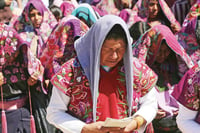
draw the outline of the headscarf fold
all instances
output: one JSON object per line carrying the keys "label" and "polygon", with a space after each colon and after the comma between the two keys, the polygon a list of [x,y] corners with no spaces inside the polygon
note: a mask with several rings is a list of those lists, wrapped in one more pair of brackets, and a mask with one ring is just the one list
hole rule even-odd
{"label": "headscarf fold", "polygon": [[[191,59],[188,55],[184,49],[178,42],[175,36],[167,26],[163,25],[156,25],[147,32],[142,36],[140,37],[138,41],[133,44],[134,53],[133,51],[134,56],[136,56],[140,59],[147,63],[150,66],[154,63],[156,55],[163,40],[165,40],[170,49],[180,56],[184,61],[189,69],[190,68],[194,65],[194,64]],[[148,51],[150,47],[153,47],[154,49],[154,53],[148,53]]]}
{"label": "headscarf fold", "polygon": [[60,6],[60,8],[63,14],[63,16],[67,16],[71,14],[75,8],[75,7],[71,2],[67,1],[63,1],[63,2]]}
{"label": "headscarf fold", "polygon": [[112,15],[105,15],[96,22],[84,36],[75,41],[75,48],[77,55],[77,56],[84,71],[89,81],[91,91],[93,99],[93,117],[95,122],[96,120],[96,110],[98,91],[100,75],[100,54],[103,43],[107,35],[114,25],[119,24],[124,30],[126,34],[128,44],[127,45],[127,49],[124,55],[123,59],[125,70],[126,83],[127,93],[127,98],[129,110],[129,115],[131,115],[131,110],[133,98],[133,75],[132,58],[131,38],[126,23],[119,17]]}

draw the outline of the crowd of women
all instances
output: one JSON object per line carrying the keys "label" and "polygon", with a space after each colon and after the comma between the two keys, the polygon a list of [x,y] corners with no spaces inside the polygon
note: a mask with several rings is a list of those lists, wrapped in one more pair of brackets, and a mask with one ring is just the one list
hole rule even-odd
{"label": "crowd of women", "polygon": [[[198,133],[200,129],[200,19],[200,0],[79,0],[55,0],[51,1],[39,0],[31,0],[25,1],[17,0],[18,5],[12,6],[10,0],[0,1],[0,99],[1,120],[0,133],[7,133],[126,133]],[[5,5],[7,9],[12,7],[11,14],[5,14]]]}

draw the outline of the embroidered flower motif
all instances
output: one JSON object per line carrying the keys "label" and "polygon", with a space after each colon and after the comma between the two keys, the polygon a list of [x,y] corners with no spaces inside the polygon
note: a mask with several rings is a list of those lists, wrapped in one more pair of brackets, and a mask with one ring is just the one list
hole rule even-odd
{"label": "embroidered flower motif", "polygon": [[10,77],[10,81],[13,83],[16,83],[18,81],[17,76],[13,75]]}
{"label": "embroidered flower motif", "polygon": [[21,74],[21,80],[25,81],[26,80],[26,76],[23,74]]}
{"label": "embroidered flower motif", "polygon": [[76,78],[77,82],[81,82],[81,77],[78,77]]}
{"label": "embroidered flower motif", "polygon": [[12,73],[8,70],[4,70],[4,73],[6,74],[10,74]]}
{"label": "embroidered flower motif", "polygon": [[19,72],[18,68],[14,68],[13,71],[14,74]]}
{"label": "embroidered flower motif", "polygon": [[196,99],[193,103],[193,108],[197,110],[199,109],[199,99]]}
{"label": "embroidered flower motif", "polygon": [[188,84],[191,85],[192,83],[192,79],[188,79]]}
{"label": "embroidered flower motif", "polygon": [[14,52],[13,46],[10,46],[10,45],[6,43],[4,47],[5,54],[6,53],[8,53],[11,57],[12,52],[13,54]]}

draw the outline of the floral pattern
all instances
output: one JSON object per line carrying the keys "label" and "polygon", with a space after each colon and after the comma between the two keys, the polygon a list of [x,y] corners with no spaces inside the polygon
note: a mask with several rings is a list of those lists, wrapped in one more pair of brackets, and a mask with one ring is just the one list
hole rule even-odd
{"label": "floral pattern", "polygon": [[[179,84],[180,85],[175,87],[180,87],[176,89],[182,89],[180,96],[177,98],[179,102],[188,108],[197,111],[199,111],[200,97],[200,68],[197,63],[193,68],[188,71]],[[177,96],[176,94],[175,98]],[[181,85],[182,84],[184,85]],[[181,87],[183,88],[180,88]]]}
{"label": "floral pattern", "polygon": [[[71,99],[68,108],[68,113],[69,113],[88,123],[91,123],[93,119],[92,110],[92,97],[90,89],[88,80],[86,76],[81,68],[78,58],[72,58],[62,66],[62,68],[56,75],[55,74],[51,80],[52,84],[57,88],[61,90],[62,92],[71,97]],[[140,62],[135,57],[134,60],[134,71],[134,84],[133,89],[134,89],[136,93],[134,94],[133,113],[137,110],[138,102],[140,97],[144,96],[145,94],[151,90],[151,89],[155,84],[157,80],[157,75],[146,65]],[[126,93],[124,89],[120,88],[118,88],[116,92],[117,97],[120,99],[118,106],[120,116],[123,118],[127,116],[127,106]],[[119,67],[119,71],[118,82],[124,86],[124,76],[125,76],[123,67]],[[97,112],[97,121],[100,115],[100,112]],[[97,108],[99,107],[97,102]]]}
{"label": "floral pattern", "polygon": [[59,24],[53,31],[49,37],[48,41],[47,42],[46,47],[40,57],[40,59],[43,65],[48,69],[47,72],[48,77],[51,78],[59,69],[62,64],[68,60],[73,57],[75,57],[74,45],[74,38],[78,36],[83,36],[88,30],[89,29],[86,24],[85,24],[78,19],[73,16],[70,16],[63,18]]}

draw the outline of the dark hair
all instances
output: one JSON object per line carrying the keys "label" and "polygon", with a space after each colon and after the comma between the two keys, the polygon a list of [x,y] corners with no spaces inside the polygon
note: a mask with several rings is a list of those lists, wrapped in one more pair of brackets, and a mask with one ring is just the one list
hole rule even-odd
{"label": "dark hair", "polygon": [[195,32],[197,42],[199,45],[200,39],[200,16],[197,17],[197,22]]}
{"label": "dark hair", "polygon": [[30,4],[29,9],[29,14],[31,10],[32,12],[33,9],[37,9],[32,5],[34,4]]}
{"label": "dark hair", "polygon": [[123,39],[126,44],[128,43],[126,34],[123,28],[118,24],[117,24],[115,25],[114,25],[107,35],[106,38],[106,39],[110,40],[108,39]]}
{"label": "dark hair", "polygon": [[135,23],[129,28],[129,30],[130,34],[134,41],[137,41],[142,34],[149,29],[150,29],[150,26],[145,22],[139,21]]}
{"label": "dark hair", "polygon": [[51,5],[53,6],[49,6],[51,7],[49,8],[51,12],[52,12],[56,19],[58,18],[62,19],[60,18],[63,18],[63,14],[60,8],[54,5]]}

